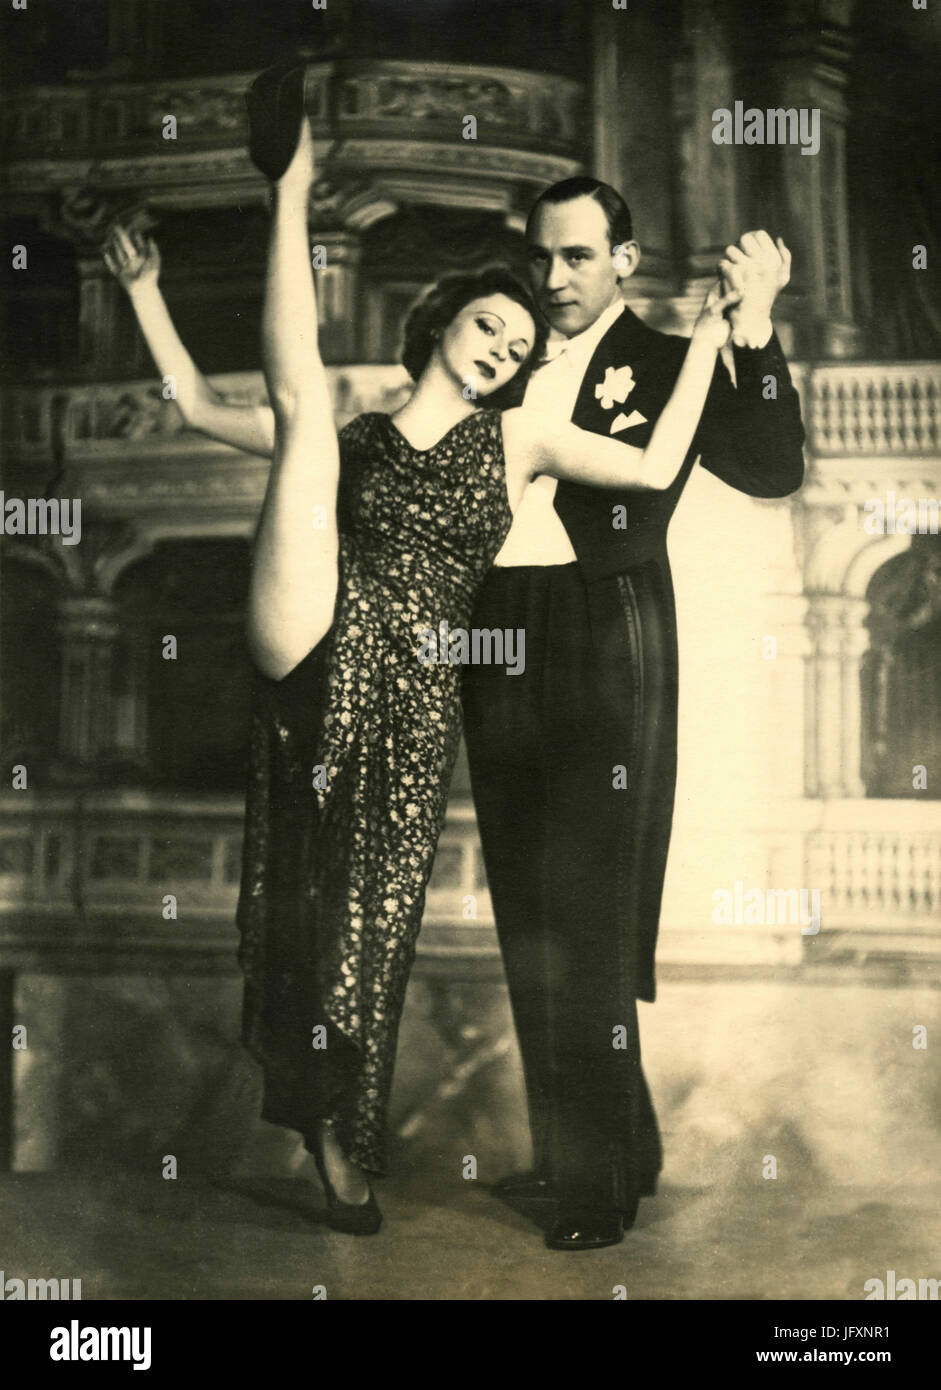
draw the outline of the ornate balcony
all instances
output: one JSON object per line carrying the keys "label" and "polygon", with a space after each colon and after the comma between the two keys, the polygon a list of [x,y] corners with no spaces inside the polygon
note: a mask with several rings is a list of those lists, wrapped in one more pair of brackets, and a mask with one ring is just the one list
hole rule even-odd
{"label": "ornate balcony", "polygon": [[[588,135],[582,87],[567,78],[508,68],[393,61],[338,60],[308,65],[306,102],[320,156],[330,152],[329,182],[343,187],[344,213],[349,224],[363,226],[401,201],[431,201],[521,215],[537,188],[579,171]],[[18,204],[29,196],[88,187],[105,196],[143,189],[153,206],[220,206],[265,200],[266,184],[249,161],[244,93],[255,73],[153,83],[113,82],[85,86],[35,86],[5,102],[2,115],[8,162],[8,190]],[[175,116],[177,138],[164,138],[164,120]],[[473,138],[464,136],[464,120],[474,115],[477,125]]]}

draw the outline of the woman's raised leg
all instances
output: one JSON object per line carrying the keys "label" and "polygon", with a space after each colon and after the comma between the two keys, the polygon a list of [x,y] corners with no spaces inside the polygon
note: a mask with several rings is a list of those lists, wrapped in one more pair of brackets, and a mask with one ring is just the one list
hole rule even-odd
{"label": "woman's raised leg", "polygon": [[339,450],[326,374],[319,352],[316,300],[307,227],[308,200],[314,174],[312,135],[305,115],[295,156],[282,178],[274,185],[262,328],[263,365],[275,422],[275,450],[254,544],[246,629],[250,652],[260,670],[272,679],[281,680],[314,648],[331,626],[336,602],[338,547],[336,503],[339,468]]}
{"label": "woman's raised leg", "polygon": [[[338,540],[336,506],[340,456],[326,374],[319,352],[316,300],[307,229],[308,200],[313,178],[313,139],[304,115],[294,159],[274,188],[262,329],[263,365],[275,422],[275,452],[255,539],[247,625],[248,642],[256,664],[270,679],[281,680],[315,647],[333,623],[338,579]],[[361,1169],[347,1159],[327,1122],[320,1122],[312,1139],[328,1181],[341,1202],[362,1205],[370,1198],[370,1187]]]}

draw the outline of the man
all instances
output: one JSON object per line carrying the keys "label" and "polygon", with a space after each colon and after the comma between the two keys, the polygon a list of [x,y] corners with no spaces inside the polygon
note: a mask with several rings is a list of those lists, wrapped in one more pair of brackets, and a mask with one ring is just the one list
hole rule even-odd
{"label": "man", "polygon": [[[477,603],[474,626],[525,629],[527,663],[511,680],[496,667],[468,666],[465,671],[465,730],[478,823],[524,1069],[535,1158],[534,1171],[496,1185],[502,1195],[555,1198],[559,1206],[546,1243],[555,1250],[613,1245],[633,1222],[639,1196],[654,1192],[662,1157],[656,1120],[641,1067],[636,1000],[655,998],[654,951],[673,809],[678,685],[675,610],[666,543],[666,527],[695,462],[749,496],[784,497],[799,488],[803,475],[800,404],[769,317],[774,298],[789,278],[790,254],[760,231],[729,247],[719,269],[728,287],[743,293],[731,316],[736,387],[720,360],[696,438],[676,482],[666,492],[600,490],[540,477],[530,485]],[[552,186],[536,201],[527,226],[531,288],[552,330],[545,360],[530,379],[524,406],[642,448],[668,398],[686,350],[686,339],[649,330],[624,304],[621,288],[641,259],[628,208],[613,187],[580,176]]]}

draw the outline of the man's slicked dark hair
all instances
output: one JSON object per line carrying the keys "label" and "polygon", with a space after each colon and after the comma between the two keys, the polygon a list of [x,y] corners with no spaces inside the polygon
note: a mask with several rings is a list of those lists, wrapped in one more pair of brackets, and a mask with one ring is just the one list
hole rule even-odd
{"label": "man's slicked dark hair", "polygon": [[405,321],[401,359],[413,380],[417,381],[425,368],[440,334],[466,305],[480,298],[501,294],[517,303],[529,313],[535,325],[535,340],[532,351],[511,379],[496,391],[481,399],[481,407],[504,410],[521,404],[528,380],[542,353],[548,333],[548,326],[538,312],[529,292],[506,265],[489,265],[475,272],[450,274],[443,277],[413,306]]}
{"label": "man's slicked dark hair", "polygon": [[592,177],[580,175],[563,180],[552,185],[540,194],[529,213],[526,230],[528,239],[536,211],[545,203],[562,204],[584,196],[592,197],[601,207],[607,220],[609,240],[612,249],[633,240],[633,225],[630,209],[620,194],[610,185]]}

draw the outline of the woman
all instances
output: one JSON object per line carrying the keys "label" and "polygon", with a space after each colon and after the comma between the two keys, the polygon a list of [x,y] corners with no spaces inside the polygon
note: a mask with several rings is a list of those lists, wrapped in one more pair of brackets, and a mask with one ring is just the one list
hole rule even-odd
{"label": "woman", "polygon": [[318,352],[316,303],[307,232],[307,206],[314,175],[313,146],[296,73],[261,77],[250,95],[253,158],[273,182],[273,210],[262,329],[264,365],[272,409],[227,406],[211,391],[177,338],[156,287],[157,251],[116,231],[107,253],[108,265],[126,284],[159,370],[177,378],[177,400],[189,424],[229,443],[274,456],[254,545],[247,634],[256,669],[242,883],[237,915],[246,983],[242,1040],[264,1069],[263,1118],[299,1130],[318,1165],[336,1228],[358,1233],[377,1231],[381,1218],[366,1173],[383,1173],[385,1121],[399,1021],[461,728],[459,667],[420,659],[423,632],[468,627],[473,599],[510,526],[512,514],[528,482],[540,472],[602,486],[666,488],[678,472],[695,431],[728,325],[721,315],[739,296],[711,292],[701,312],[673,395],[644,451],[567,426],[543,427],[523,409],[492,409],[520,389],[544,338],[526,291],[501,269],[445,280],[428,295],[406,324],[404,361],[417,384],[411,398],[393,417],[369,412],[335,433],[326,375]]}

